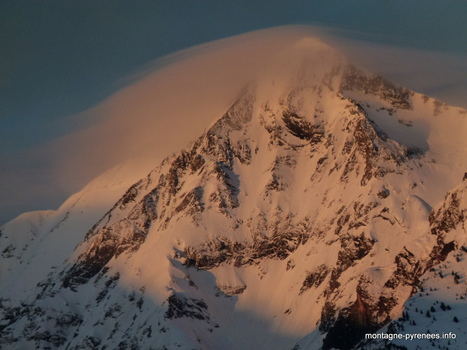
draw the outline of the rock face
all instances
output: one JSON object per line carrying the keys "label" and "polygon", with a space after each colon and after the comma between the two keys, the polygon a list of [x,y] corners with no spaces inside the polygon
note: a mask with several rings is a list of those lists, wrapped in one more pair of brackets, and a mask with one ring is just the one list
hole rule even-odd
{"label": "rock face", "polygon": [[[321,47],[319,53],[333,58],[307,71],[300,79],[282,82],[280,92],[270,93],[272,82],[265,80],[247,87],[224,115],[186,149],[167,158],[145,177],[130,187],[108,212],[87,232],[63,265],[61,261],[29,291],[27,300],[18,299],[9,288],[1,297],[0,344],[8,348],[127,349],[238,349],[267,346],[272,349],[358,349],[366,333],[375,332],[400,316],[406,301],[419,289],[421,276],[463,246],[450,232],[463,228],[467,206],[460,188],[449,193],[442,204],[433,212],[423,197],[431,183],[429,175],[438,170],[429,149],[422,149],[423,142],[404,142],[404,138],[391,136],[405,133],[418,141],[417,125],[406,120],[419,120],[429,99],[344,63]],[[7,224],[1,237],[2,259],[7,262],[23,258]]]}

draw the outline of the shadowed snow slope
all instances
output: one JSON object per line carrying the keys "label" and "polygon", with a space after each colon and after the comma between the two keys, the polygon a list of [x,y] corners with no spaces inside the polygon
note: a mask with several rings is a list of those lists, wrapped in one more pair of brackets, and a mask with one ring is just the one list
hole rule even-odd
{"label": "shadowed snow slope", "polygon": [[[44,348],[197,349],[346,349],[361,348],[365,333],[376,332],[404,314],[406,300],[413,298],[427,273],[465,249],[463,175],[466,169],[467,112],[395,85],[385,79],[359,70],[332,48],[315,39],[304,37],[285,45],[259,68],[255,79],[236,93],[235,102],[192,144],[162,161],[130,186],[123,169],[113,169],[67,201],[57,212],[25,214],[1,228],[1,344],[12,349]],[[465,349],[466,337],[457,337],[449,349]],[[408,348],[415,348],[416,343],[403,343]],[[388,344],[372,343],[375,349]]]}

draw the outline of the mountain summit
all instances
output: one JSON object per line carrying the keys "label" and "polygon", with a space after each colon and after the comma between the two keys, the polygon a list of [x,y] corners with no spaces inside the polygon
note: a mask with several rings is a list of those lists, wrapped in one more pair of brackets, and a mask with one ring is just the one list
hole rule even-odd
{"label": "mountain summit", "polygon": [[[396,85],[383,78],[357,69],[335,50],[315,39],[304,39],[294,43],[259,71],[257,76],[238,95],[231,107],[189,147],[169,157],[125,191],[105,175],[66,202],[57,212],[26,213],[1,228],[1,304],[0,343],[4,348],[21,349],[327,349],[392,348],[390,342],[365,340],[365,334],[400,327],[410,308],[406,303],[419,293],[430,273],[455,254],[460,265],[467,250],[464,226],[466,217],[465,186],[467,112]],[[465,349],[466,339],[458,325],[458,338],[449,345],[449,349]],[[411,333],[427,333],[410,322]],[[405,343],[406,349],[415,349],[417,342]],[[456,283],[466,284],[461,275]]]}

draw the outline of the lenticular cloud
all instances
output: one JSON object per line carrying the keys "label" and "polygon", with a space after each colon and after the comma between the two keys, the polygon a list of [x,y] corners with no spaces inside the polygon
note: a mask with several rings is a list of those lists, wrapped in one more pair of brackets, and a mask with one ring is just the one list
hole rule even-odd
{"label": "lenticular cloud", "polygon": [[[25,193],[37,193],[35,200],[44,202],[45,207],[54,207],[47,193],[52,193],[56,203],[57,192],[64,193],[64,198],[78,190],[96,176],[110,168],[122,163],[129,164],[128,181],[138,178],[164,157],[185,146],[221,115],[235,100],[242,89],[260,76],[286,76],[292,62],[297,63],[301,56],[314,49],[307,45],[316,38],[337,47],[357,65],[387,76],[394,81],[414,90],[443,97],[452,104],[462,105],[462,98],[466,83],[459,80],[458,72],[467,69],[465,60],[445,55],[371,44],[363,41],[352,41],[344,39],[346,32],[311,26],[285,26],[245,34],[193,47],[162,58],[143,68],[140,73],[125,79],[127,86],[98,106],[71,118],[87,121],[88,127],[65,136],[29,153],[23,159],[35,158],[35,168],[12,175],[4,175],[6,183],[20,184]],[[20,169],[31,168],[27,164],[19,165]],[[37,172],[50,175],[38,177]],[[44,193],[43,188],[55,189]]]}

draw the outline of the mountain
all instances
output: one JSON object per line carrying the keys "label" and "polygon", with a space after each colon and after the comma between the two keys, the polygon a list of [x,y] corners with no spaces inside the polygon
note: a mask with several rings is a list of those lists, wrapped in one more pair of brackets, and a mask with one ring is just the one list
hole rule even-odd
{"label": "mountain", "polygon": [[[415,349],[419,346],[464,349],[467,341],[465,333],[465,254],[466,186],[467,112],[398,86],[378,76],[356,68],[331,47],[311,38],[293,43],[288,51],[281,53],[242,91],[229,109],[189,147],[169,157],[130,186],[117,167],[69,199],[58,211],[26,213],[1,228],[1,300],[0,344],[7,349],[359,349]],[[365,333],[425,334],[429,332],[454,332],[457,338],[408,340],[366,339]]]}

